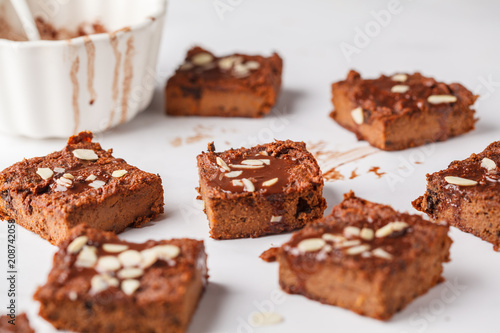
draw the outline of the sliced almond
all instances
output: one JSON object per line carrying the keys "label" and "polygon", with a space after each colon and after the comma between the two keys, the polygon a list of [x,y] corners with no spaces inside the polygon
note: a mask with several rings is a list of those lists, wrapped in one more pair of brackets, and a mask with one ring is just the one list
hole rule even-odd
{"label": "sliced almond", "polygon": [[128,173],[128,171],[126,170],[115,170],[114,172],[113,170],[112,177],[119,178],[123,177],[124,175]]}
{"label": "sliced almond", "polygon": [[95,294],[100,292],[106,290],[109,286],[105,279],[103,279],[101,275],[98,274],[93,276],[90,282],[91,286],[90,292],[91,294]]}
{"label": "sliced almond", "polygon": [[95,150],[87,149],[74,149],[72,153],[76,158],[84,160],[96,160],[99,158],[98,155],[93,151]]}
{"label": "sliced almond", "polygon": [[118,287],[119,283],[118,279],[115,278],[107,274],[97,274],[92,277],[91,282],[91,288],[90,293],[93,294],[100,292],[107,289],[111,286],[114,287]]}
{"label": "sliced almond", "polygon": [[273,223],[281,222],[283,217],[281,216],[272,216],[270,222]]}
{"label": "sliced almond", "polygon": [[78,298],[78,294],[74,291],[70,291],[68,294],[68,298],[72,301],[74,301]]}
{"label": "sliced almond", "polygon": [[110,256],[103,256],[98,259],[96,267],[96,270],[100,272],[112,272],[117,270],[121,268],[121,264],[117,257],[109,255]]}
{"label": "sliced almond", "polygon": [[60,167],[55,167],[54,170],[54,172],[59,173],[64,173],[65,171],[65,169]]}
{"label": "sliced almond", "polygon": [[377,230],[376,229],[375,235],[378,239],[379,238],[385,237],[390,235],[394,232],[401,231],[405,229],[410,226],[405,222],[399,221],[394,221],[396,222],[391,222],[382,227]]}
{"label": "sliced almond", "polygon": [[280,314],[272,312],[254,312],[251,317],[250,324],[255,327],[260,327],[273,325],[281,323],[283,321],[283,317]]}
{"label": "sliced almond", "polygon": [[214,60],[214,57],[210,54],[206,52],[200,52],[192,57],[191,59],[191,63],[197,66],[203,66],[208,64]]}
{"label": "sliced almond", "polygon": [[76,238],[68,245],[67,250],[68,253],[73,254],[80,252],[80,251],[87,242],[88,241],[88,237],[86,236],[80,236]]}
{"label": "sliced almond", "polygon": [[257,169],[262,168],[265,166],[263,165],[253,165],[231,164],[230,166],[234,168],[245,169]]}
{"label": "sliced almond", "polygon": [[225,173],[224,172],[224,176],[229,178],[233,178],[237,177],[241,175],[243,171],[241,170],[236,170],[238,171],[233,171]]}
{"label": "sliced almond", "polygon": [[269,156],[268,152],[266,151],[260,151],[259,154],[265,156]]}
{"label": "sliced almond", "polygon": [[87,246],[85,244],[79,253],[75,262],[75,266],[77,267],[88,268],[93,268],[97,261],[97,253],[96,255],[97,250],[96,248],[92,246]]}
{"label": "sliced almond", "polygon": [[232,185],[235,186],[244,186],[243,182],[241,182],[243,181],[239,179],[235,179],[233,180],[232,181]]}
{"label": "sliced almond", "polygon": [[252,61],[248,61],[243,65],[245,65],[247,69],[252,70],[256,70],[260,68],[260,63],[256,61],[250,60]]}
{"label": "sliced almond", "polygon": [[377,248],[377,249],[372,250],[372,254],[377,257],[390,260],[393,256],[392,255],[381,248]]}
{"label": "sliced almond", "polygon": [[234,63],[233,71],[232,71],[234,76],[238,78],[242,78],[246,77],[250,75],[250,71],[246,66],[242,64],[236,63],[235,65]]}
{"label": "sliced almond", "polygon": [[336,243],[345,241],[346,239],[344,236],[336,234],[326,233],[322,235],[322,237],[324,240],[331,241]]}
{"label": "sliced almond", "polygon": [[123,279],[132,279],[137,278],[143,275],[144,273],[143,269],[139,268],[125,268],[117,272],[117,274],[118,278]]}
{"label": "sliced almond", "polygon": [[113,253],[119,253],[124,251],[128,249],[129,247],[128,245],[122,244],[105,243],[102,247],[106,252]]}
{"label": "sliced almond", "polygon": [[364,123],[364,118],[363,109],[360,107],[358,107],[351,111],[351,116],[353,120],[356,124],[360,125]]}
{"label": "sliced almond", "polygon": [[473,186],[478,184],[477,181],[472,180],[460,177],[450,176],[445,176],[445,181],[449,183],[450,184],[462,186]]}
{"label": "sliced almond", "polygon": [[227,171],[231,171],[231,170],[228,166],[222,159],[223,158],[217,157],[216,156],[216,160],[217,164],[225,170]]}
{"label": "sliced almond", "polygon": [[153,249],[155,248],[152,248],[148,249],[141,251],[142,260],[140,266],[142,268],[147,268],[154,264],[158,259],[157,252]]}
{"label": "sliced almond", "polygon": [[492,160],[486,157],[482,159],[481,163],[481,167],[482,167],[488,170],[488,171],[492,171],[496,169],[496,163]]}
{"label": "sliced almond", "polygon": [[87,185],[89,186],[96,189],[103,187],[105,184],[105,182],[100,180],[96,180],[92,182]]}
{"label": "sliced almond", "polygon": [[156,254],[159,259],[168,260],[176,258],[180,254],[181,250],[178,246],[169,244],[164,244],[166,245],[160,245],[156,246],[153,248],[156,252]]}
{"label": "sliced almond", "polygon": [[141,253],[139,251],[133,250],[127,250],[123,252],[122,252],[118,255],[118,259],[122,266],[124,267],[128,267],[137,266],[141,263],[142,259]]}
{"label": "sliced almond", "polygon": [[119,280],[112,276],[107,273],[102,273],[104,274],[100,274],[104,281],[110,286],[117,287],[119,286]]}
{"label": "sliced almond", "polygon": [[362,228],[360,232],[360,237],[365,240],[369,241],[373,239],[374,237],[374,231],[372,229],[368,228]]}
{"label": "sliced almond", "polygon": [[370,246],[366,244],[361,245],[352,247],[351,247],[346,250],[346,254],[351,255],[357,255],[369,250],[370,248]]}
{"label": "sliced almond", "polygon": [[317,251],[323,248],[326,244],[325,240],[321,238],[311,238],[303,240],[297,245],[297,248],[301,251],[306,252],[310,252]]}
{"label": "sliced almond", "polygon": [[393,233],[394,231],[391,223],[389,223],[384,226],[376,230],[375,235],[378,239],[379,238],[385,237]]}
{"label": "sliced almond", "polygon": [[71,174],[69,173],[64,173],[62,177],[70,180],[74,180],[75,177]]}
{"label": "sliced almond", "polygon": [[457,97],[452,95],[432,95],[427,98],[427,101],[432,104],[451,103],[453,103],[457,101]]}
{"label": "sliced almond", "polygon": [[56,179],[56,183],[59,185],[67,187],[71,187],[73,183],[71,180],[63,177]]}
{"label": "sliced almond", "polygon": [[391,77],[392,81],[403,82],[407,81],[408,76],[405,74],[396,74]]}
{"label": "sliced almond", "polygon": [[138,289],[140,285],[140,281],[133,279],[127,279],[122,281],[121,286],[122,291],[127,295],[131,295]]}
{"label": "sliced almond", "polygon": [[262,185],[262,186],[267,187],[271,186],[277,183],[279,179],[280,178],[274,178],[263,182]]}
{"label": "sliced almond", "polygon": [[253,183],[249,179],[243,178],[241,180],[244,186],[244,189],[249,192],[253,192],[255,191],[255,187]]}
{"label": "sliced almond", "polygon": [[410,88],[409,86],[405,85],[396,85],[392,87],[391,90],[392,93],[406,93]]}
{"label": "sliced almond", "polygon": [[85,180],[86,181],[93,181],[97,179],[97,176],[93,175],[89,175]]}
{"label": "sliced almond", "polygon": [[343,232],[346,237],[350,238],[355,236],[359,236],[361,231],[360,228],[352,226],[348,226],[344,228],[344,232]]}
{"label": "sliced almond", "polygon": [[53,176],[54,172],[49,168],[38,168],[36,172],[42,179],[47,180],[51,178]]}
{"label": "sliced almond", "polygon": [[226,57],[219,59],[218,64],[219,68],[220,68],[223,70],[228,70],[232,68],[235,63],[242,63],[243,59],[241,56],[229,56],[227,57]]}
{"label": "sliced almond", "polygon": [[250,165],[255,166],[264,165],[264,162],[262,160],[258,159],[247,159],[242,161],[241,164],[246,165]]}

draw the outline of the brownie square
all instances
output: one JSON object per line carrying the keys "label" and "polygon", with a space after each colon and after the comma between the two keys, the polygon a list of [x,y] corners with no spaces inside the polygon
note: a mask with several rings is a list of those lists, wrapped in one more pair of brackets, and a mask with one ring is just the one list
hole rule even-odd
{"label": "brownie square", "polygon": [[13,219],[18,224],[38,234],[53,244],[57,244],[67,237],[70,229],[82,223],[86,223],[95,228],[120,233],[128,227],[140,227],[163,212],[163,190],[160,176],[139,170],[139,169],[128,164],[122,159],[113,158],[111,150],[103,150],[99,144],[92,142],[92,132],[84,132],[70,138],[67,145],[63,150],[41,157],[26,159],[0,172],[0,218],[6,220]]}
{"label": "brownie square", "polygon": [[261,117],[269,113],[276,102],[281,86],[282,60],[279,55],[275,53],[270,57],[255,56],[240,54],[234,54],[222,57],[217,57],[210,52],[199,47],[195,47],[188,51],[185,61],[168,81],[166,87],[166,111],[168,115],[187,116],[254,117]]}
{"label": "brownie square", "polygon": [[248,148],[233,149],[216,154],[213,143],[209,144],[208,150],[197,157],[200,181],[199,193],[205,205],[205,211],[209,221],[211,238],[225,239],[263,236],[269,234],[275,234],[300,228],[323,215],[326,203],[322,195],[323,183],[322,173],[314,157],[307,151],[304,143],[286,140]]}
{"label": "brownie square", "polygon": [[28,319],[25,313],[15,315],[15,318],[13,318],[9,315],[2,315],[0,318],[0,333],[36,333],[31,327]]}
{"label": "brownie square", "polygon": [[362,315],[384,320],[388,319],[418,296],[425,293],[432,287],[442,280],[442,263],[449,260],[449,248],[452,242],[448,235],[449,226],[430,223],[419,216],[398,212],[388,206],[374,203],[355,197],[354,192],[344,195],[344,201],[334,208],[331,215],[293,234],[291,240],[280,247],[268,250],[260,257],[267,261],[277,260],[279,264],[279,282],[282,289],[291,294],[300,294],[322,303],[343,307]]}
{"label": "brownie square", "polygon": [[482,153],[473,154],[465,160],[452,162],[447,169],[427,175],[427,190],[424,195],[416,199],[412,204],[416,209],[427,214],[435,221],[444,221],[464,231],[472,234],[492,244],[496,252],[500,250],[500,150],[500,141],[491,143]]}
{"label": "brownie square", "polygon": [[207,281],[206,255],[203,242],[190,239],[178,239],[155,241],[150,240],[141,244],[120,241],[115,234],[89,228],[83,224],[73,230],[69,238],[62,243],[58,252],[54,255],[53,266],[46,283],[35,292],[34,299],[40,302],[40,315],[51,323],[55,328],[80,332],[112,333],[137,332],[177,333],[185,332],[205,288]]}
{"label": "brownie square", "polygon": [[384,75],[377,79],[362,79],[359,73],[351,70],[348,75],[346,80],[332,84],[332,101],[335,109],[330,115],[338,124],[355,133],[359,140],[366,140],[370,145],[385,150],[401,150],[447,139],[473,130],[475,122],[474,115],[475,111],[471,108],[478,96],[474,95],[459,83],[446,84],[424,76],[419,73],[409,74],[400,73],[389,77]]}

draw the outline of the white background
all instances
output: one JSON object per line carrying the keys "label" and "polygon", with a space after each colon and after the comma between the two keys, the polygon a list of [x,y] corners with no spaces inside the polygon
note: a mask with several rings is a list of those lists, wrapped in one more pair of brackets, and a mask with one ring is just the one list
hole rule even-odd
{"label": "white background", "polygon": [[[351,67],[368,77],[403,71],[419,71],[447,82],[459,82],[482,95],[476,104],[478,123],[475,131],[449,141],[399,152],[380,152],[339,169],[347,177],[355,167],[362,176],[354,179],[326,183],[324,193],[328,203],[327,214],[342,198],[342,194],[352,189],[361,197],[415,213],[410,202],[425,192],[425,173],[443,169],[452,161],[483,150],[489,143],[499,139],[500,73],[499,13],[500,1],[400,1],[396,13],[387,18],[383,26],[375,20],[372,11],[388,10],[390,1],[306,1],[178,0],[170,1],[158,70],[159,77],[158,90],[150,108],[131,122],[97,136],[104,148],[114,148],[115,155],[142,169],[160,174],[163,180],[166,201],[165,215],[142,229],[128,230],[120,237],[133,241],[179,237],[190,237],[205,240],[209,257],[210,283],[190,326],[189,332],[245,333],[254,332],[345,332],[349,331],[378,332],[499,332],[500,294],[500,253],[494,252],[490,244],[452,228],[451,262],[445,265],[444,276],[451,284],[441,284],[412,303],[386,323],[366,318],[336,307],[323,305],[299,296],[286,295],[279,292],[277,265],[262,262],[257,256],[272,245],[278,245],[289,239],[290,235],[269,236],[257,239],[215,241],[208,238],[208,225],[194,190],[198,182],[195,158],[213,139],[218,150],[277,139],[290,139],[311,142],[326,141],[332,151],[367,146],[327,117],[331,110],[330,83],[344,78]],[[262,119],[172,118],[163,115],[163,84],[181,62],[188,48],[198,43],[221,55],[235,51],[268,54],[276,50],[284,59],[283,89],[279,102],[271,115]],[[56,248],[20,226],[17,230],[18,243],[18,306],[20,311],[27,311],[37,332],[54,332],[53,327],[37,316],[38,305],[31,299],[36,287],[44,283]],[[0,135],[0,170],[24,158],[45,155],[64,146],[65,140],[35,140]],[[248,315],[264,309],[282,314],[284,322],[275,326],[260,328],[248,326]],[[355,46],[356,33],[371,27],[371,36],[349,60],[340,51],[341,42]],[[1,271],[5,268],[6,223],[1,223]],[[4,273],[1,273],[0,312],[4,312],[7,304]],[[380,179],[366,170],[372,166],[380,166],[385,175]],[[213,4],[225,4],[232,9],[219,15]],[[184,141],[201,131],[205,139]],[[179,137],[183,139],[182,146],[174,147],[170,142]]]}

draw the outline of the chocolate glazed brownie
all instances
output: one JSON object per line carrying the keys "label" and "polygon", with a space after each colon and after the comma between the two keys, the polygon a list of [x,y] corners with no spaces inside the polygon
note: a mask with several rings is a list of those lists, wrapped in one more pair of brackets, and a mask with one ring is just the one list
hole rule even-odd
{"label": "chocolate glazed brownie", "polygon": [[14,319],[9,315],[4,315],[0,317],[0,333],[36,333],[31,327],[27,316],[24,312],[16,315]]}
{"label": "chocolate glazed brownie", "polygon": [[112,157],[112,150],[103,150],[99,144],[92,141],[93,133],[84,132],[70,138],[66,147],[62,150],[43,157],[36,157],[22,161],[0,172],[0,219],[13,220],[18,224],[38,234],[52,243],[57,244],[67,237],[70,229],[82,223],[88,224],[95,228],[120,233],[128,227],[139,227],[163,213],[163,191],[161,179],[158,175],[148,173],[128,164],[124,160]]}
{"label": "chocolate glazed brownie", "polygon": [[414,201],[413,206],[418,210],[427,214],[435,221],[445,221],[465,232],[470,233],[492,244],[497,252],[500,248],[500,140],[491,144],[482,152],[478,154],[473,154],[465,160],[452,162],[447,169],[431,174],[427,174],[427,190],[425,194]]}
{"label": "chocolate glazed brownie", "polygon": [[33,298],[40,302],[40,315],[51,323],[55,328],[79,332],[112,333],[181,333],[186,331],[200,299],[206,287],[208,279],[204,242],[186,238],[156,241],[150,240],[141,244],[122,241],[113,233],[92,229],[83,224],[72,230],[70,237],[62,243],[58,252],[54,255],[53,266],[46,284],[38,289]]}
{"label": "chocolate glazed brownie", "polygon": [[385,150],[400,150],[418,146],[432,142],[441,141],[473,130],[475,122],[474,115],[475,111],[471,108],[478,96],[474,95],[459,83],[446,84],[429,77],[424,77],[420,73],[408,74],[399,73],[392,76],[383,75],[377,79],[362,79],[359,73],[351,70],[348,75],[346,80],[332,84],[332,101],[335,109],[330,115],[338,124],[355,133],[359,140],[365,140],[373,146]]}
{"label": "chocolate glazed brownie", "polygon": [[199,47],[195,47],[188,51],[185,61],[168,81],[166,87],[166,111],[168,115],[185,116],[255,117],[261,117],[269,113],[276,102],[281,86],[282,60],[279,55],[275,53],[270,57],[264,57],[256,55],[233,54],[228,56],[218,57],[206,50]]}
{"label": "chocolate glazed brownie", "polygon": [[425,293],[432,287],[442,281],[443,263],[449,261],[449,249],[452,242],[448,235],[449,226],[445,225],[438,225],[425,220],[421,216],[400,213],[388,206],[371,202],[358,198],[351,192],[344,196],[344,201],[335,207],[330,215],[294,233],[290,241],[278,248],[272,248],[260,255],[265,261],[279,261],[279,282],[282,289],[291,294],[300,294],[322,303],[339,306],[363,315],[386,321],[417,297]]}
{"label": "chocolate glazed brownie", "polygon": [[326,203],[322,196],[323,182],[321,171],[314,157],[307,151],[304,142],[277,141],[251,148],[232,149],[221,153],[216,153],[213,143],[209,145],[208,152],[202,154],[197,157],[200,179],[200,193],[210,225],[212,238],[221,239],[256,237],[298,229],[322,216]]}

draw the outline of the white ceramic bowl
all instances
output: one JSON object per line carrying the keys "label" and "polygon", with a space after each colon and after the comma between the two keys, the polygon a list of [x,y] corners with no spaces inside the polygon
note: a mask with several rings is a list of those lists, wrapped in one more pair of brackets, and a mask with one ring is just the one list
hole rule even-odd
{"label": "white ceramic bowl", "polygon": [[[148,106],[151,101],[156,81],[156,66],[165,15],[166,0],[27,0],[32,12],[57,28],[62,27],[76,31],[78,24],[99,21],[111,32],[80,37],[69,40],[23,42],[0,39],[0,132],[21,135],[35,138],[66,137],[82,130],[99,132],[128,121]],[[22,29],[9,0],[0,0],[0,13],[16,33],[22,34]]]}

